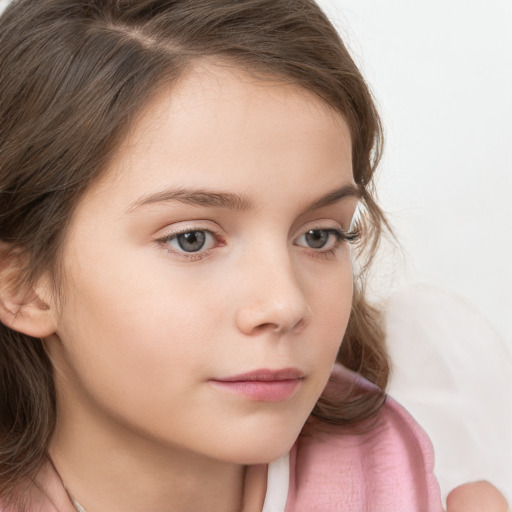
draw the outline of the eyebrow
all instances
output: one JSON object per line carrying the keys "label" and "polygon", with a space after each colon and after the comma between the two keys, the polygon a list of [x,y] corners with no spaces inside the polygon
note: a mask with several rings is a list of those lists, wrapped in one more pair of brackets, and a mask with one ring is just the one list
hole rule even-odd
{"label": "eyebrow", "polygon": [[[127,213],[146,205],[176,201],[185,204],[213,208],[219,208],[242,211],[253,209],[255,204],[248,196],[225,192],[202,189],[171,188],[167,190],[143,196],[138,199],[127,208]],[[321,197],[306,205],[304,211],[314,210],[331,205],[347,197],[361,198],[361,192],[358,186],[354,184],[347,184],[329,192]]]}
{"label": "eyebrow", "polygon": [[200,206],[214,208],[222,208],[234,210],[249,210],[254,207],[254,203],[246,196],[231,193],[201,189],[186,189],[180,188],[178,189],[170,189],[141,197],[128,208],[127,212],[130,212],[140,207],[151,204],[159,203],[163,203],[175,201],[195,206]]}
{"label": "eyebrow", "polygon": [[306,206],[305,211],[315,210],[324,207],[331,205],[345,198],[350,197],[361,199],[362,197],[362,193],[359,187],[355,184],[346,184],[337,189],[329,192],[313,202]]}

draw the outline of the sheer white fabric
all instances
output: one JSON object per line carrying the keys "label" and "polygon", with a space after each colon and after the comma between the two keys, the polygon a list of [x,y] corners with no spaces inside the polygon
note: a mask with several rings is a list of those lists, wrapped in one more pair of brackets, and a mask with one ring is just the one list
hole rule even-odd
{"label": "sheer white fabric", "polygon": [[512,357],[505,343],[481,315],[464,300],[448,293],[426,286],[419,285],[396,293],[388,300],[386,315],[387,340],[393,366],[393,371],[389,393],[403,405],[425,429],[433,443],[436,460],[436,472],[441,488],[443,500],[452,488],[465,482],[483,479],[489,480],[504,493],[508,501],[512,503]]}

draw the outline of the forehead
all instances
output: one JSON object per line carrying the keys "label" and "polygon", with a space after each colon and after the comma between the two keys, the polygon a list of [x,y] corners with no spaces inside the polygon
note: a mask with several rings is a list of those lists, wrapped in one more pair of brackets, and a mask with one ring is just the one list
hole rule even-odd
{"label": "forehead", "polygon": [[351,156],[351,140],[348,126],[342,117],[314,94],[296,85],[276,80],[262,80],[231,66],[204,64],[193,68],[175,84],[161,89],[142,110],[125,140],[121,144],[107,177],[108,182],[116,181],[118,186],[138,188],[142,178],[146,187],[166,187],[176,178],[185,187],[216,187],[222,180],[243,191],[251,186],[251,180],[267,174],[289,176],[304,170],[321,174],[322,169],[337,169],[337,185],[344,176],[347,182],[352,179]]}

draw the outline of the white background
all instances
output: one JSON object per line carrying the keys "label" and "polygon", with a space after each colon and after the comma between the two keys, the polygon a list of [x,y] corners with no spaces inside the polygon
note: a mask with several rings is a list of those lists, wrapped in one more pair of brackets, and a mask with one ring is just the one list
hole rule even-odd
{"label": "white background", "polygon": [[[512,197],[512,0],[320,0],[322,6],[328,11],[370,83],[382,112],[388,142],[379,177],[380,198],[403,248],[403,252],[386,247],[378,262],[376,295],[384,297],[398,287],[413,283],[426,283],[428,287],[395,295],[395,330],[387,312],[389,343],[394,372],[389,391],[411,412],[430,435],[436,456],[436,471],[443,497],[455,486],[468,481],[486,479],[494,483],[512,504],[512,380],[511,363],[498,339],[486,325],[485,319],[496,329],[512,355]],[[457,294],[474,305],[479,314],[441,292],[430,292],[432,286]]]}
{"label": "white background", "polygon": [[[464,296],[490,321],[512,349],[512,147],[512,0],[320,0],[320,4],[331,16],[372,87],[384,119],[387,145],[379,176],[380,199],[398,236],[401,250],[385,251],[378,266],[378,289],[381,296],[406,283],[424,282]],[[8,3],[0,0],[0,9]]]}
{"label": "white background", "polygon": [[488,319],[505,340],[512,351],[512,0],[320,0],[320,4],[329,13],[367,78],[377,99],[385,124],[387,144],[379,178],[380,199],[398,236],[403,251],[381,257],[380,273],[386,279],[378,281],[385,293],[405,282],[422,282],[437,286],[466,298]]}

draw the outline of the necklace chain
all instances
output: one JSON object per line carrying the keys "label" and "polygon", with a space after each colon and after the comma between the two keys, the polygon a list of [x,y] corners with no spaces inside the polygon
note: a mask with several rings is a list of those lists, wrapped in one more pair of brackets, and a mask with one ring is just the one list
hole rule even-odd
{"label": "necklace chain", "polygon": [[47,453],[47,458],[50,463],[50,464],[61,483],[73,506],[77,512],[86,512],[85,508],[81,505],[76,500],[71,494],[67,488],[61,476],[54,463],[52,458]]}
{"label": "necklace chain", "polygon": [[73,497],[66,488],[66,492],[67,492],[70,499],[77,512],[86,512],[86,511]]}

